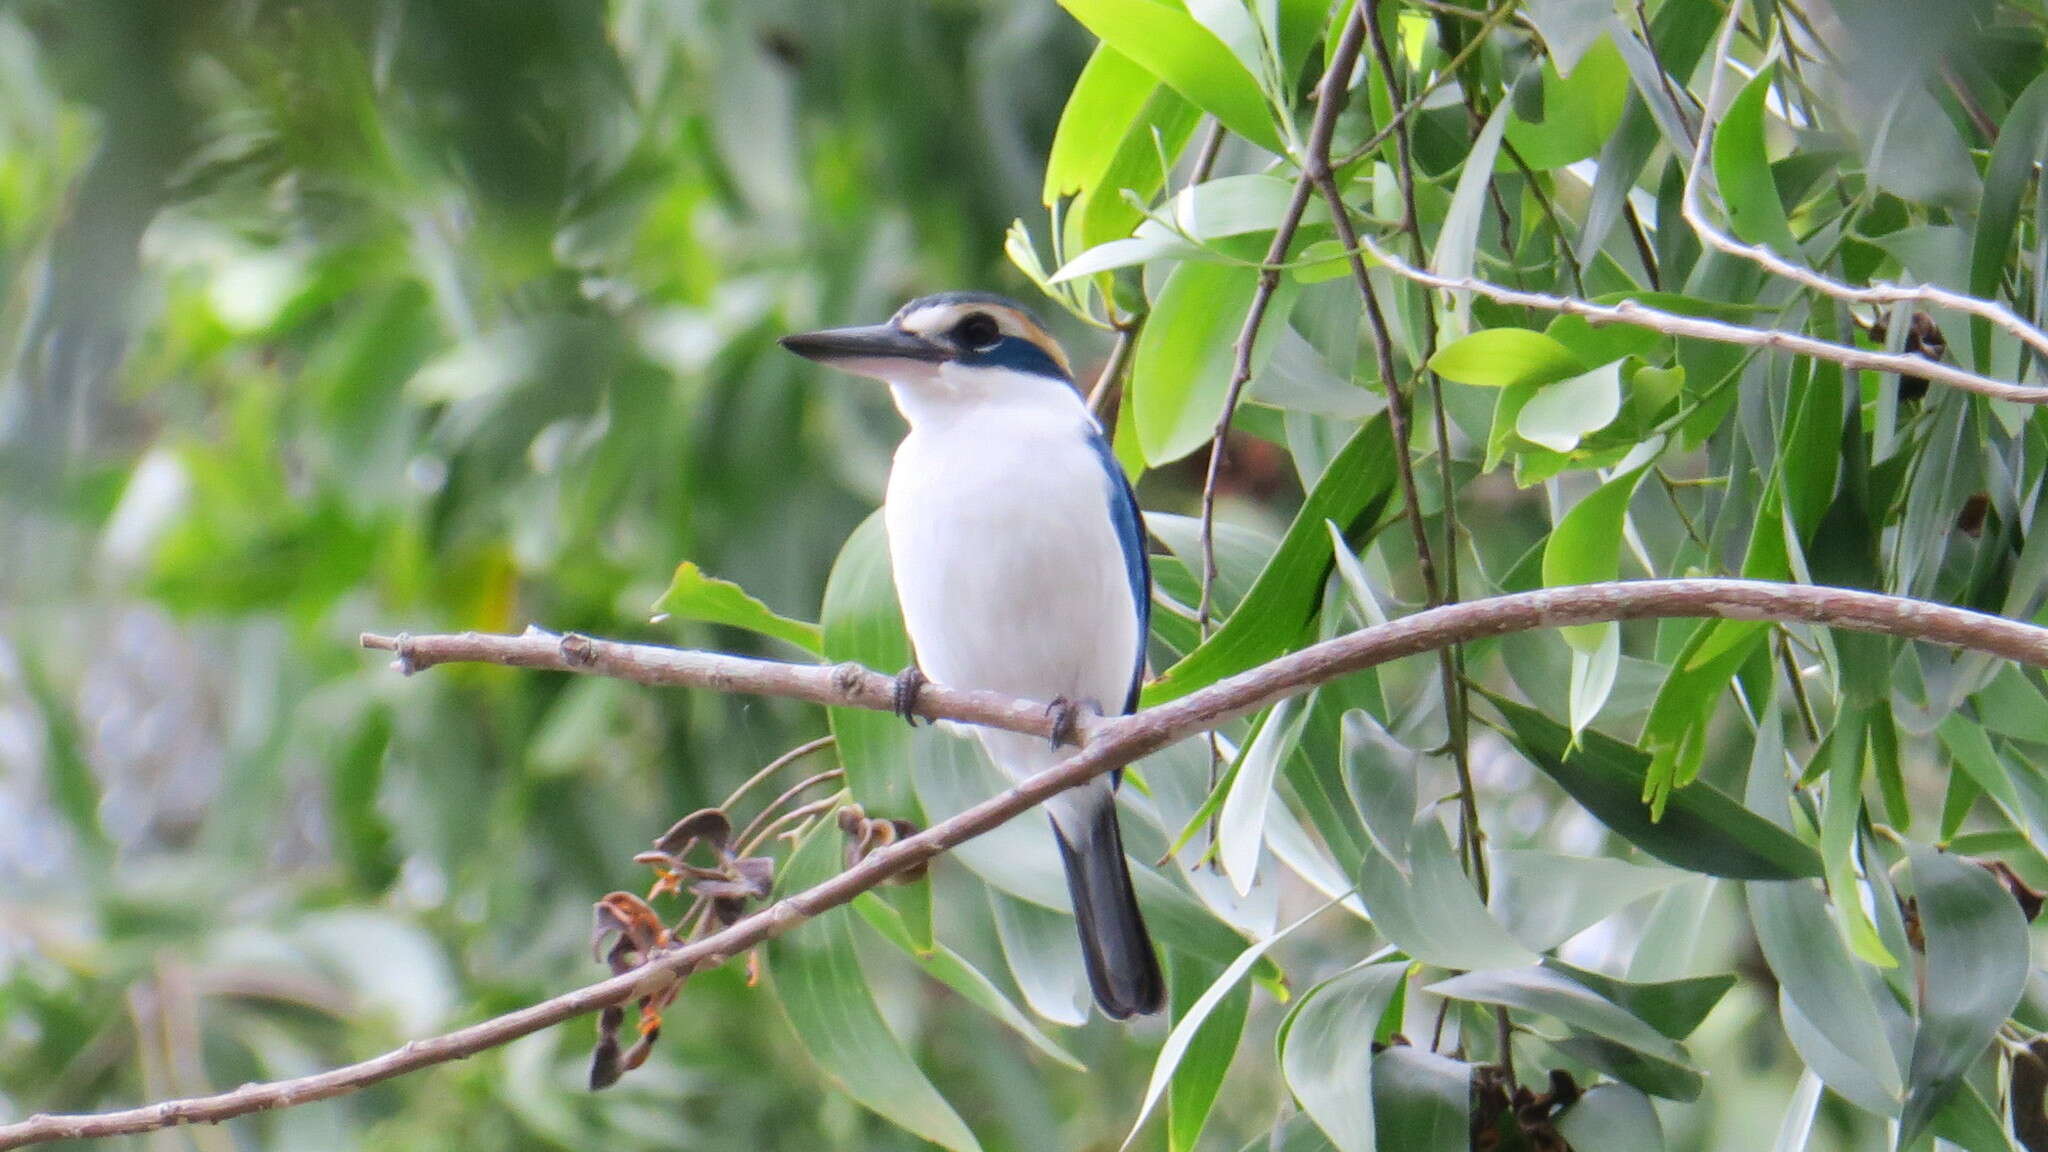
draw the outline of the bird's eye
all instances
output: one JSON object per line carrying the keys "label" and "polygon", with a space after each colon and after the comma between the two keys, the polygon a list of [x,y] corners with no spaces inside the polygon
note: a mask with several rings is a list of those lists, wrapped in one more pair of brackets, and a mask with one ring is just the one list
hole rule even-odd
{"label": "bird's eye", "polygon": [[953,331],[954,338],[964,347],[976,350],[986,350],[1000,342],[1002,335],[999,325],[992,317],[984,313],[974,313],[961,320]]}

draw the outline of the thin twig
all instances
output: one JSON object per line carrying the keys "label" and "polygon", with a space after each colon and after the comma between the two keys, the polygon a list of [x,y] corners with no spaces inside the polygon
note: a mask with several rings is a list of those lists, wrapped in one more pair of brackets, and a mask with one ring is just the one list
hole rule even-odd
{"label": "thin twig", "polygon": [[729,812],[753,789],[782,768],[836,743],[836,737],[829,734],[817,738],[791,749],[775,758],[729,794],[722,806]]}
{"label": "thin twig", "polygon": [[1138,317],[1115,324],[1117,334],[1110,353],[1086,401],[1089,412],[1099,421],[1103,420],[1105,405],[1127,366],[1143,321]]}
{"label": "thin twig", "polygon": [[1883,281],[1864,288],[1839,281],[1782,257],[1765,245],[1744,243],[1720,230],[1702,211],[1699,202],[1700,175],[1707,165],[1707,150],[1714,133],[1712,121],[1720,90],[1729,43],[1742,15],[1743,0],[1733,0],[1716,46],[1706,103],[1681,195],[1681,214],[1689,226],[1707,244],[1727,254],[1750,261],[1773,274],[1840,301],[1881,306],[1910,302],[1954,310],[1988,321],[2022,341],[2040,356],[2048,359],[2048,335],[2024,320],[2003,304],[1962,294],[1934,285],[1907,286]]}
{"label": "thin twig", "polygon": [[1991,398],[2029,405],[2048,404],[2048,388],[2025,385],[1975,374],[1922,356],[1869,351],[1782,330],[1756,328],[1674,313],[1627,299],[1608,306],[1576,297],[1564,297],[1516,289],[1471,277],[1448,277],[1416,266],[1368,237],[1360,237],[1360,248],[1397,275],[1442,292],[1470,292],[1507,305],[1581,316],[1595,323],[1620,323],[1678,337],[1779,351],[1838,364],[1847,368],[1908,375]]}
{"label": "thin twig", "polygon": [[[717,933],[659,954],[640,968],[516,1011],[343,1067],[284,1081],[248,1084],[224,1093],[92,1115],[38,1115],[0,1128],[0,1151],[56,1140],[102,1138],[209,1122],[336,1097],[409,1072],[481,1053],[566,1020],[657,991],[690,972],[713,967],[1013,819],[1043,800],[1203,731],[1343,675],[1455,644],[1539,628],[1656,618],[1771,620],[1831,626],[1980,651],[2036,667],[2048,667],[2048,629],[1949,606],[1862,591],[1731,579],[1631,581],[1539,590],[1439,607],[1319,643],[1160,706],[1086,726],[1090,736],[1084,749],[1052,768],[925,830],[879,850],[824,883],[791,895]],[[526,636],[428,635],[410,641],[414,657],[440,662],[480,662],[782,696],[887,711],[889,677],[855,666],[799,666],[645,646],[588,640],[590,657],[568,658],[558,637],[530,631]],[[929,686],[919,697],[920,714],[1044,735],[1043,705]],[[392,647],[391,638],[366,637],[372,647]],[[791,671],[825,674],[821,686]]]}
{"label": "thin twig", "polygon": [[1216,567],[1214,551],[1214,505],[1220,469],[1237,404],[1251,376],[1254,345],[1279,282],[1281,271],[1316,184],[1319,158],[1326,160],[1348,79],[1362,47],[1363,29],[1356,17],[1346,25],[1318,88],[1317,106],[1306,147],[1307,157],[1273,236],[1235,346],[1233,373],[1214,429],[1202,494],[1200,539],[1202,556],[1201,592],[1196,614],[1205,639],[1212,609]]}

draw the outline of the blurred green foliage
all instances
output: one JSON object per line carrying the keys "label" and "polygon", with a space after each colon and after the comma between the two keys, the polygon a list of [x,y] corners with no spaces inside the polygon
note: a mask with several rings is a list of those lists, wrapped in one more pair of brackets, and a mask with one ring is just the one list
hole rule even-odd
{"label": "blurred green foliage", "polygon": [[[772,342],[792,328],[876,319],[923,290],[992,286],[1044,301],[1092,381],[1119,326],[1134,333],[1114,435],[1159,545],[1151,700],[1177,697],[1303,644],[1424,604],[1412,517],[1465,597],[1616,577],[1711,574],[1853,585],[2039,620],[2048,591],[2048,443],[2034,409],[1790,357],[1424,292],[1376,267],[1390,382],[1325,205],[1307,212],[1259,342],[1221,497],[1213,637],[1194,623],[1202,561],[1194,498],[1245,307],[1300,165],[1316,84],[1352,7],[1315,0],[612,0],[20,0],[0,17],[0,1118],[133,1104],[318,1070],[588,983],[591,902],[649,882],[633,853],[791,747],[831,731],[848,792],[875,812],[942,818],[999,785],[970,744],[884,716],[467,665],[405,679],[356,646],[359,631],[551,628],[779,656],[902,661],[875,504],[900,425],[881,390],[810,371]],[[582,1022],[343,1099],[131,1143],[198,1148],[861,1148],[1112,1149],[1143,1116],[1139,1146],[1305,1152],[1530,1147],[1494,1077],[1501,1008],[1525,1083],[1561,1068],[1591,1092],[1536,1112],[1578,1150],[1891,1148],[1898,1118],[1974,1152],[2004,1148],[2017,1050],[2048,1028],[2048,992],[2002,878],[2048,885],[2048,698],[2037,675],[1899,641],[1740,622],[1667,622],[1502,637],[1465,650],[1475,722],[1464,732],[1428,658],[1348,677],[1223,731],[1220,784],[1195,741],[1134,771],[1124,825],[1171,978],[1172,1021],[1091,1025],[1041,825],[1020,820],[766,949],[768,986],[737,962],[688,983],[647,1066],[592,1095]],[[2048,314],[2048,214],[2035,180],[2048,118],[2048,16],[2037,1],[1759,3],[1718,59],[1719,3],[1389,3],[1335,124],[1338,188],[1360,230],[1449,274],[1939,355],[2002,378],[2040,378],[2012,335],[1959,316],[1844,305],[1700,244],[1678,204],[1704,104],[1722,123],[1698,177],[1736,234],[1844,280],[1933,280]],[[1492,898],[1443,820],[1461,740],[1478,786]],[[830,873],[843,847],[823,820],[783,859],[785,886]],[[1389,384],[1415,401],[1409,443],[1385,411]]]}

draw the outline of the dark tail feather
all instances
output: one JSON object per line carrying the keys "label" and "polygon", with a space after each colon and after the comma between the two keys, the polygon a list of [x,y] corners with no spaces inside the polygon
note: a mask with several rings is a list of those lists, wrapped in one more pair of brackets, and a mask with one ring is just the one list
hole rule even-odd
{"label": "dark tail feather", "polygon": [[1088,976],[1095,999],[1105,1014],[1115,1019],[1158,1012],[1165,1003],[1165,987],[1159,964],[1136,901],[1122,847],[1115,805],[1106,799],[1088,815],[1075,845],[1055,821],[1055,831],[1061,850]]}

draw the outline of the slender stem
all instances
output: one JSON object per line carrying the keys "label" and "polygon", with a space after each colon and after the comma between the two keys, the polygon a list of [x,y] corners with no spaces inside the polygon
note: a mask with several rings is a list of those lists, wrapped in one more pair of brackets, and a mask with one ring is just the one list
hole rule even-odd
{"label": "slender stem", "polygon": [[728,811],[736,807],[746,794],[782,768],[835,744],[837,739],[830,733],[788,750],[771,761],[728,795],[722,807]]}
{"label": "slender stem", "polygon": [[[0,1128],[0,1151],[56,1140],[100,1138],[210,1122],[344,1095],[397,1076],[495,1048],[555,1024],[657,991],[688,973],[715,966],[1009,821],[1035,804],[1202,731],[1350,673],[1455,644],[1539,628],[1651,618],[1706,618],[1791,621],[1846,628],[1980,651],[2036,667],[2048,667],[2048,629],[1949,606],[1861,591],[1745,580],[1699,579],[1638,581],[1545,589],[1443,606],[1316,644],[1172,701],[1134,714],[1085,724],[1086,745],[1060,764],[915,835],[878,850],[832,879],[779,901],[712,935],[659,954],[641,968],[438,1037],[422,1039],[359,1063],[284,1081],[248,1084],[224,1093],[92,1115],[37,1115]],[[414,637],[403,644],[415,668],[434,663],[475,661],[730,691],[752,691],[888,711],[890,678],[855,666],[803,666],[586,639],[570,658],[561,637],[535,631],[521,637],[469,634]],[[919,714],[971,722],[1002,718],[1000,727],[1044,736],[1043,704],[948,691],[931,684],[919,695]],[[365,636],[366,647],[400,649],[396,637]]]}

